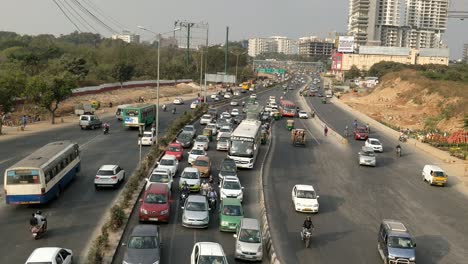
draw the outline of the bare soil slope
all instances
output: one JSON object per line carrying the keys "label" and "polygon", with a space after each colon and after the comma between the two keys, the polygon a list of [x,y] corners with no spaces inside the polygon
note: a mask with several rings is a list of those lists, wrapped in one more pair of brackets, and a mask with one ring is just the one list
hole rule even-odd
{"label": "bare soil slope", "polygon": [[404,71],[388,74],[383,77],[380,83],[375,89],[363,94],[350,93],[341,97],[344,102],[354,108],[378,120],[395,128],[410,129],[414,131],[421,130],[429,130],[436,129],[443,132],[452,132],[460,129],[463,125],[463,117],[468,111],[468,84],[449,81],[438,81],[432,80],[420,75],[417,71],[411,70],[404,70]]}

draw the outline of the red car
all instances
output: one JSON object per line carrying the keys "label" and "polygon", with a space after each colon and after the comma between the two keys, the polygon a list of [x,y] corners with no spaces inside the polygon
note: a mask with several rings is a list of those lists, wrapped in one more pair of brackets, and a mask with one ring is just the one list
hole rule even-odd
{"label": "red car", "polygon": [[369,135],[368,131],[366,127],[357,127],[354,131],[354,139],[357,140],[367,140]]}
{"label": "red car", "polygon": [[142,198],[140,199],[139,218],[140,221],[169,222],[170,218],[170,203],[169,201],[170,197],[170,193],[169,189],[166,184],[152,183],[145,191]]}
{"label": "red car", "polygon": [[177,159],[177,160],[181,161],[183,157],[183,148],[181,144],[179,143],[170,143],[166,151],[165,152],[166,155],[172,155],[176,157]]}

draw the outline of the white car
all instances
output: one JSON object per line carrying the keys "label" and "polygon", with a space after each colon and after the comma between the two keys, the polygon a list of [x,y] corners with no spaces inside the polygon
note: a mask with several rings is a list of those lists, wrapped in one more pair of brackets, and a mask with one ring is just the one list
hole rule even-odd
{"label": "white car", "polygon": [[296,211],[301,212],[310,212],[317,213],[319,210],[319,204],[318,200],[319,196],[316,193],[312,185],[298,185],[293,186],[292,193],[292,200]]}
{"label": "white car", "polygon": [[206,128],[208,128],[212,130],[212,135],[217,135],[218,131],[217,128],[217,124],[215,123],[210,123],[208,124],[207,124]]}
{"label": "white car", "polygon": [[231,117],[231,114],[230,113],[225,111],[226,112],[222,112],[220,116],[221,119],[226,119]]}
{"label": "white car", "polygon": [[232,96],[232,94],[230,93],[225,93],[224,96],[225,99],[230,99]]}
{"label": "white car", "polygon": [[194,245],[191,255],[190,263],[192,264],[205,263],[228,264],[226,256],[221,245],[217,243],[211,242],[199,242]]}
{"label": "white car", "polygon": [[210,95],[211,100],[212,99],[215,99],[216,98],[218,94],[216,93],[214,93]]}
{"label": "white car", "polygon": [[220,139],[218,138],[222,135],[220,134],[226,133],[230,135],[232,132],[232,128],[229,126],[223,126],[223,128],[222,126],[218,132],[217,139],[218,140]]}
{"label": "white car", "polygon": [[205,156],[207,155],[204,149],[200,148],[198,148],[194,147],[189,153],[188,159],[188,163],[191,164],[200,156]]}
{"label": "white car", "polygon": [[383,146],[379,140],[375,138],[368,138],[365,142],[365,146],[374,149],[375,152],[383,152]]}
{"label": "white car", "polygon": [[236,100],[232,100],[230,103],[231,106],[238,106],[239,104],[240,103]]}
{"label": "white car", "polygon": [[193,101],[190,106],[191,109],[195,109],[199,106],[199,102],[197,101]]}
{"label": "white car", "polygon": [[208,114],[204,114],[200,119],[200,125],[205,125],[211,122],[212,120],[212,116]]}
{"label": "white car", "polygon": [[181,177],[179,181],[179,188],[181,189],[185,181],[189,186],[191,191],[199,191],[200,189],[201,184],[200,179],[200,173],[198,169],[196,168],[190,167],[186,167],[181,174]]}
{"label": "white car", "polygon": [[138,144],[141,145],[152,145],[156,143],[156,135],[155,130],[151,130],[153,131],[145,131],[144,130],[143,135],[140,139],[139,137]]}
{"label": "white car", "polygon": [[176,98],[173,100],[173,104],[176,105],[180,105],[184,103],[183,99],[181,98]]}
{"label": "white car", "polygon": [[94,179],[94,184],[96,189],[101,186],[108,186],[115,187],[117,186],[125,180],[125,172],[120,166],[116,165],[105,165],[101,166],[96,175]]}
{"label": "white car", "polygon": [[244,201],[243,200],[243,191],[244,187],[242,187],[238,178],[239,177],[233,176],[227,176],[220,180],[220,199],[222,200],[225,198],[234,198],[239,199],[240,202]]}
{"label": "white car", "polygon": [[146,180],[146,188],[148,188],[152,183],[165,184],[167,185],[169,190],[172,190],[173,177],[172,176],[170,170],[166,169],[156,168],[152,171],[152,173]]}
{"label": "white car", "polygon": [[251,93],[250,98],[255,99],[257,98],[256,94],[252,94]]}
{"label": "white car", "polygon": [[166,169],[170,171],[171,172],[171,176],[175,176],[178,170],[179,162],[175,156],[173,155],[164,155],[161,159],[157,164],[158,164],[157,168],[160,169]]}
{"label": "white car", "polygon": [[298,116],[299,114],[299,118],[308,119],[309,117],[307,112],[302,110],[300,110]]}
{"label": "white car", "polygon": [[363,146],[360,152],[358,153],[359,157],[359,165],[376,166],[376,157],[373,148]]}
{"label": "white car", "polygon": [[209,138],[207,136],[203,135],[198,135],[194,142],[194,147],[199,148],[201,148],[205,150],[205,151],[208,150],[209,146]]}
{"label": "white car", "polygon": [[72,264],[73,254],[72,250],[64,248],[52,247],[43,247],[41,248],[36,248],[27,259],[26,264],[42,263],[53,264]]}
{"label": "white car", "polygon": [[235,108],[233,109],[232,110],[230,114],[232,115],[230,116],[238,116],[239,114],[239,109]]}

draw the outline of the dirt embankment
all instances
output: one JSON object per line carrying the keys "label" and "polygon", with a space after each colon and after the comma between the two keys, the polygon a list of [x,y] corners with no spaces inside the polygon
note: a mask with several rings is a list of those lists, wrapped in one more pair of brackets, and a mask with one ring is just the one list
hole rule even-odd
{"label": "dirt embankment", "polygon": [[353,93],[347,94],[341,97],[345,103],[377,120],[396,128],[404,129],[408,128],[414,131],[426,131],[437,130],[441,132],[453,132],[459,130],[463,127],[463,119],[468,109],[468,84],[449,81],[438,81],[432,80],[420,75],[420,73],[413,70],[404,70],[404,71],[388,74],[383,77],[379,85],[374,89],[362,94]]}

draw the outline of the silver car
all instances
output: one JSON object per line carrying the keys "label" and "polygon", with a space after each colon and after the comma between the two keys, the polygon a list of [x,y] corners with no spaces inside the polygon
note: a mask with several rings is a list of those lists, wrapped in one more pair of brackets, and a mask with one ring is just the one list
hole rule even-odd
{"label": "silver car", "polygon": [[205,150],[205,151],[208,150],[209,146],[209,138],[207,136],[203,135],[198,135],[194,143],[194,147],[199,148],[201,148]]}
{"label": "silver car", "polygon": [[358,154],[359,154],[359,165],[376,166],[376,157],[373,148],[363,146],[361,150]]}
{"label": "silver car", "polygon": [[222,133],[217,142],[216,149],[219,150],[229,150],[230,142],[230,134],[228,133]]}
{"label": "silver car", "polygon": [[184,206],[182,207],[183,211],[182,218],[182,226],[196,228],[207,228],[209,224],[209,208],[207,200],[205,196],[201,195],[190,195],[186,200]]}

